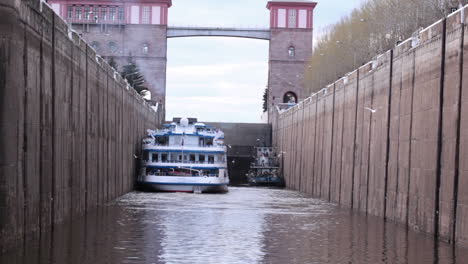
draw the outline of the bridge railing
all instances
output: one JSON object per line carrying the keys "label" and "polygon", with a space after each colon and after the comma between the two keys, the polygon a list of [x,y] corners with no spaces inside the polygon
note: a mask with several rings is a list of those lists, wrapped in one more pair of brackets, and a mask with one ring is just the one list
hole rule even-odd
{"label": "bridge railing", "polygon": [[252,25],[247,26],[239,25],[223,25],[219,26],[207,25],[188,25],[176,24],[172,24],[167,26],[169,27],[167,28],[174,29],[192,29],[209,30],[218,29],[223,30],[227,30],[258,31],[263,31],[270,30],[270,27],[269,27],[265,25],[256,25],[252,26]]}

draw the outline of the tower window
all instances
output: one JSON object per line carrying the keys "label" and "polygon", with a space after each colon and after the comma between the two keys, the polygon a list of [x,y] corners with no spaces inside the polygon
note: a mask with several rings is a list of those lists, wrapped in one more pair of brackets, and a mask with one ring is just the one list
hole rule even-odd
{"label": "tower window", "polygon": [[107,9],[104,7],[102,7],[101,10],[101,18],[102,20],[106,20],[107,18]]}
{"label": "tower window", "polygon": [[148,44],[146,43],[144,43],[142,47],[142,50],[143,54],[148,54],[149,48]]}
{"label": "tower window", "polygon": [[295,9],[289,9],[288,12],[288,27],[291,28],[295,28],[296,26],[297,14],[297,10]]}
{"label": "tower window", "polygon": [[109,10],[109,14],[110,20],[114,21],[115,20],[116,12],[116,8],[114,7],[110,7]]}
{"label": "tower window", "polygon": [[75,17],[77,20],[81,20],[81,7],[76,7],[75,12]]}
{"label": "tower window", "polygon": [[117,47],[116,43],[111,41],[110,43],[109,41],[108,47],[109,45],[109,50],[113,53],[115,53],[117,51]]}
{"label": "tower window", "polygon": [[91,47],[96,51],[100,50],[99,49],[99,42],[95,41],[94,40],[91,44]]}
{"label": "tower window", "polygon": [[124,20],[124,8],[122,7],[118,7],[118,20],[120,20],[120,21]]}
{"label": "tower window", "polygon": [[85,19],[88,20],[91,12],[90,11],[90,7],[85,7],[84,10]]}
{"label": "tower window", "polygon": [[297,102],[297,95],[293,92],[290,91],[290,92],[285,93],[284,97],[283,98],[283,103],[287,103],[296,104]]}
{"label": "tower window", "polygon": [[142,9],[142,24],[149,24],[150,22],[150,7],[148,6],[143,6]]}
{"label": "tower window", "polygon": [[67,15],[68,19],[72,19],[73,15],[73,6],[68,6],[67,9]]}
{"label": "tower window", "polygon": [[295,48],[294,46],[290,46],[288,49],[288,54],[290,58],[296,57],[295,56]]}

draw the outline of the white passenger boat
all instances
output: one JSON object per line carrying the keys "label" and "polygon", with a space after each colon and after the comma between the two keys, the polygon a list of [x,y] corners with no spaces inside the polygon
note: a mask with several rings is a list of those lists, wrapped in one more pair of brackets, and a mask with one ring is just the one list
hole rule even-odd
{"label": "white passenger boat", "polygon": [[209,127],[202,123],[198,123],[196,118],[174,118],[172,123],[164,125],[166,128],[156,131],[148,130],[148,135],[142,142],[143,155],[142,166],[138,178],[138,183],[143,187],[152,190],[158,191],[181,192],[226,192],[228,189],[229,180],[227,168],[226,147],[224,145],[224,135],[222,131]]}

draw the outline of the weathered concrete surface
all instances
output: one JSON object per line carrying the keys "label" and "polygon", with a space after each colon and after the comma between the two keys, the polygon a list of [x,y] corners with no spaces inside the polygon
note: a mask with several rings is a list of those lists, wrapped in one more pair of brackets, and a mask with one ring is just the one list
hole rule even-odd
{"label": "weathered concrete surface", "polygon": [[464,33],[462,54],[463,58],[461,67],[462,69],[462,81],[460,107],[461,107],[459,139],[459,156],[458,184],[455,184],[455,190],[458,190],[455,206],[456,210],[455,221],[456,235],[455,240],[465,245],[468,245],[468,188],[465,187],[468,186],[468,108],[468,63],[464,63],[468,60],[468,30],[466,24],[464,27]]}
{"label": "weathered concrete surface", "polygon": [[48,240],[55,224],[71,217],[82,214],[92,207],[110,200],[133,189],[135,163],[134,154],[138,152],[140,141],[147,127],[156,127],[162,118],[118,77],[114,78],[114,73],[79,36],[69,31],[67,26],[47,5],[39,6],[39,1],[15,1],[5,0],[0,5],[0,252],[26,239],[41,235],[41,239]]}
{"label": "weathered concrete surface", "polygon": [[[146,81],[145,85],[151,92],[151,99],[165,105],[166,91],[167,46],[167,40],[166,36],[167,30],[167,25],[139,25],[135,24],[117,25],[112,25],[108,24],[104,25],[90,24],[85,25],[81,24],[72,24],[73,29],[77,31],[89,43],[94,44],[96,52],[108,60],[111,56],[116,61],[118,70],[122,70],[122,67],[128,63],[128,58],[131,56],[139,68]],[[149,45],[146,53],[143,49],[143,44]],[[115,46],[108,45],[113,42]]]}
{"label": "weathered concrete surface", "polygon": [[354,176],[354,160],[355,156],[354,145],[356,134],[357,97],[358,91],[358,71],[356,71],[347,76],[347,80],[343,92],[343,125],[342,148],[342,153],[341,160],[342,164],[341,179],[341,185],[339,193],[340,197],[339,202],[349,208],[353,207]]}
{"label": "weathered concrete surface", "polygon": [[[273,144],[286,153],[283,165],[288,186],[369,214],[383,217],[422,232],[434,234],[444,240],[468,246],[468,151],[468,106],[467,55],[468,44],[465,24],[468,6],[464,12],[459,11],[421,31],[416,39],[406,41],[328,87],[285,112],[271,118],[273,126]],[[297,164],[302,164],[298,170]]]}

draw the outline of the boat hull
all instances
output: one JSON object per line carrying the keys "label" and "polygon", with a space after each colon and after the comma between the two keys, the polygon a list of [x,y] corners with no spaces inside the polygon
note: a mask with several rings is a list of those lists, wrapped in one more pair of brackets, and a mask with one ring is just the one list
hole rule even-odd
{"label": "boat hull", "polygon": [[138,182],[140,186],[147,190],[151,191],[166,192],[191,192],[206,193],[227,192],[228,188],[229,180],[223,177],[188,177],[166,176],[146,176]]}
{"label": "boat hull", "polygon": [[267,186],[284,187],[284,180],[278,177],[250,177],[252,178],[248,178],[248,184],[251,186]]}

